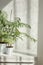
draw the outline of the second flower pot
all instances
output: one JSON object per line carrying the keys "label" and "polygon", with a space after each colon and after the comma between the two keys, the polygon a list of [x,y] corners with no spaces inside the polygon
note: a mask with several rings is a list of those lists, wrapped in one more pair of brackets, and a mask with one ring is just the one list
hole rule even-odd
{"label": "second flower pot", "polygon": [[13,53],[13,46],[6,46],[5,52],[3,53],[10,55]]}

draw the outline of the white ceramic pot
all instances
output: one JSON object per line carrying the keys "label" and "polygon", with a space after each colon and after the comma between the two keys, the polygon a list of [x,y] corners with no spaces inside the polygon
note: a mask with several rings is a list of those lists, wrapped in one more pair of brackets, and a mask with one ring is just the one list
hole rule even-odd
{"label": "white ceramic pot", "polygon": [[10,55],[14,54],[13,53],[13,48],[7,48],[7,46],[4,53]]}
{"label": "white ceramic pot", "polygon": [[5,50],[6,46],[6,44],[0,44],[0,54],[3,54]]}

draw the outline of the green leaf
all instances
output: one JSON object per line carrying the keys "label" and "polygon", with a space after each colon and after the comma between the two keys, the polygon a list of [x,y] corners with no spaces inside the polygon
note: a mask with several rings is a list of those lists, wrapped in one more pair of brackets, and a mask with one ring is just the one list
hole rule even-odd
{"label": "green leaf", "polygon": [[26,33],[22,32],[20,33],[23,35],[24,35],[29,38],[35,42],[38,41]]}

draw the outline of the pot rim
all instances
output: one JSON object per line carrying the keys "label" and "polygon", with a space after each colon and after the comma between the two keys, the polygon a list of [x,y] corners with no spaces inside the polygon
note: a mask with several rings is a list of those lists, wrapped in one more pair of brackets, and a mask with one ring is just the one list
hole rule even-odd
{"label": "pot rim", "polygon": [[6,48],[13,48],[13,46],[6,46]]}
{"label": "pot rim", "polygon": [[8,42],[0,42],[0,44],[8,44]]}

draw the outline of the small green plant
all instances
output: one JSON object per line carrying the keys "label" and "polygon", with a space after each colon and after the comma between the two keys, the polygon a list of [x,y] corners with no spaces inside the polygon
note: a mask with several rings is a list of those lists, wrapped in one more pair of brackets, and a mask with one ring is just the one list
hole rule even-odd
{"label": "small green plant", "polygon": [[25,35],[26,36],[34,41],[37,41],[28,34],[24,32],[19,31],[19,28],[24,27],[24,26],[30,29],[31,29],[31,26],[27,24],[21,22],[21,19],[17,17],[14,21],[8,21],[7,18],[7,13],[1,10],[0,11],[0,42],[8,42],[6,43],[10,44],[14,43],[17,39],[18,38],[20,38],[22,41],[23,37],[22,39],[21,35]]}

